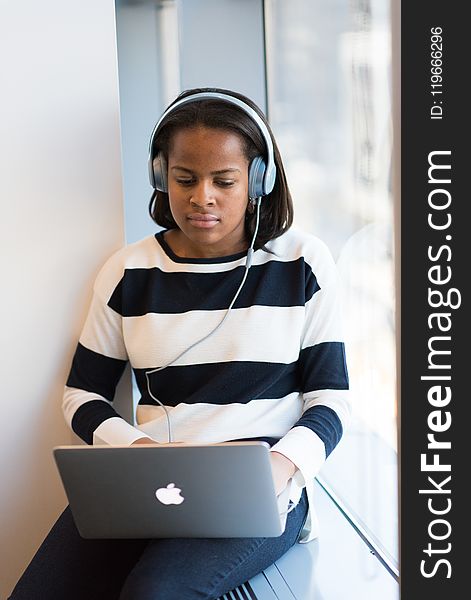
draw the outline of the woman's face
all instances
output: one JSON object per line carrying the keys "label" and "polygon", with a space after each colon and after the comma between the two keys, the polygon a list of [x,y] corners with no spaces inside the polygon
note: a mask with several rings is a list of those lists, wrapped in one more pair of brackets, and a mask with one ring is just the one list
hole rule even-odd
{"label": "woman's face", "polygon": [[245,234],[245,217],[248,200],[248,161],[244,154],[242,138],[235,133],[227,130],[199,127],[178,130],[172,137],[169,149],[168,166],[168,189],[170,209],[179,230],[171,230],[166,235],[166,240],[177,255],[185,257],[211,257],[229,255],[245,250],[248,246]]}

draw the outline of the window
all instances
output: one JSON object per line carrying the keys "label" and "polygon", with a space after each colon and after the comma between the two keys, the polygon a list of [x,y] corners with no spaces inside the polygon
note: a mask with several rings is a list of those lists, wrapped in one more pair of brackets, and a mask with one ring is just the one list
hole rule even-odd
{"label": "window", "polygon": [[[352,423],[341,444],[330,456],[318,479],[380,552],[394,571],[398,562],[397,521],[397,461],[395,287],[393,197],[391,191],[392,133],[391,102],[391,33],[389,0],[264,0],[268,106],[268,115],[283,156],[295,206],[295,223],[326,241],[336,259],[343,284],[343,312],[354,413]],[[147,175],[147,147],[151,130],[163,109],[182,90],[196,83],[238,89],[252,97],[263,107],[263,42],[260,24],[262,0],[239,3],[203,2],[160,0],[116,0],[126,232],[127,243],[156,231],[146,212],[151,191]],[[230,34],[230,44],[221,43],[218,53],[200,43],[216,31],[225,39]],[[230,17],[231,31],[214,29],[215,7]],[[195,10],[201,18],[197,37],[192,35]],[[241,13],[236,25],[231,11]],[[236,56],[234,70],[226,67]]]}
{"label": "window", "polygon": [[388,0],[337,0],[329,2],[298,0],[287,3],[280,0],[266,0],[265,7],[268,83],[268,113],[284,159],[295,208],[295,223],[326,241],[336,260],[343,284],[343,312],[354,419],[342,442],[329,458],[319,477],[321,482],[395,570],[398,562],[396,370],[393,199],[391,189],[392,127],[391,108],[391,33]]}

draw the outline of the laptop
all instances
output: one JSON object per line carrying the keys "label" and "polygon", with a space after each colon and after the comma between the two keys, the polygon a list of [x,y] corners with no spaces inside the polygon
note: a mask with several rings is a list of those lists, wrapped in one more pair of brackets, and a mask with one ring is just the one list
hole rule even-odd
{"label": "laptop", "polygon": [[52,451],[78,531],[83,538],[168,538],[191,537],[216,538],[241,537],[275,537],[283,534],[288,510],[289,487],[278,498],[274,490],[268,444],[264,442],[253,441],[200,445],[164,444],[160,445],[116,446],[57,446]]}

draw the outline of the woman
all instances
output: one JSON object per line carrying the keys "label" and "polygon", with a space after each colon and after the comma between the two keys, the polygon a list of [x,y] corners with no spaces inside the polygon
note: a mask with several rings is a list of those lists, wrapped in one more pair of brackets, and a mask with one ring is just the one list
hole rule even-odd
{"label": "woman", "polygon": [[[313,504],[313,479],[341,437],[349,416],[347,372],[338,316],[335,266],[327,248],[316,238],[290,229],[294,212],[280,155],[263,113],[246,96],[226,90],[208,88],[185,91],[166,111],[154,129],[150,142],[149,169],[154,192],[149,207],[151,216],[163,231],[122,249],[108,260],[96,280],[91,307],[76,352],[64,394],[64,413],[72,429],[88,443],[129,444],[177,442],[202,443],[255,439],[269,441],[276,492],[281,493],[291,479],[290,496],[292,503],[284,533],[276,538],[120,540],[83,540],[78,534],[68,509],[61,516],[16,587],[11,598],[130,600],[217,598],[271,565],[297,541],[306,542],[317,536]],[[113,393],[128,360],[132,365],[142,397],[137,407],[136,427],[125,422],[112,408]]]}

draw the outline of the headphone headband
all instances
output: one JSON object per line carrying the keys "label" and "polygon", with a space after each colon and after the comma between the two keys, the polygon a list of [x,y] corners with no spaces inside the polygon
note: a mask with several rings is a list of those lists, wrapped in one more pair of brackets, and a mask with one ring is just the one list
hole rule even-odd
{"label": "headphone headband", "polygon": [[[155,168],[154,161],[157,160],[153,155],[153,148],[155,139],[163,122],[168,115],[176,109],[181,106],[188,103],[208,99],[218,99],[235,105],[244,111],[257,125],[264,139],[267,152],[267,161],[265,165],[262,157],[259,158],[256,175],[257,183],[254,187],[255,195],[260,196],[269,194],[273,189],[276,176],[276,168],[274,158],[274,152],[272,140],[268,129],[263,121],[254,109],[241,100],[233,96],[227,94],[216,92],[201,92],[187,96],[177,101],[164,112],[155,126],[150,139],[149,148],[149,174],[151,183],[155,189],[159,189],[160,180],[156,185]],[[158,160],[159,164],[162,160],[159,156]],[[262,169],[259,161],[263,162]],[[159,171],[159,178],[156,179],[161,179]]]}

